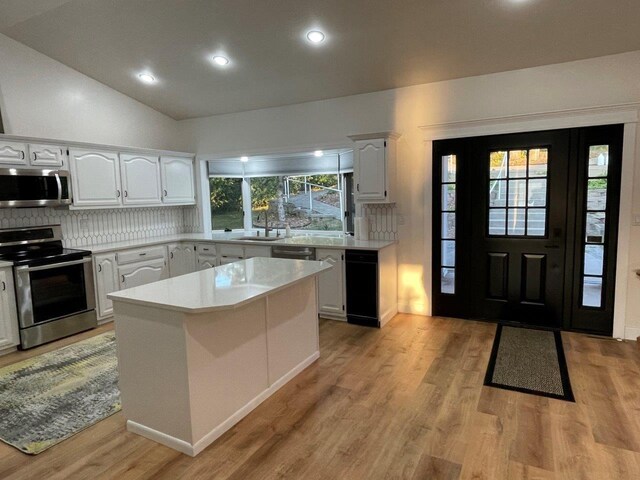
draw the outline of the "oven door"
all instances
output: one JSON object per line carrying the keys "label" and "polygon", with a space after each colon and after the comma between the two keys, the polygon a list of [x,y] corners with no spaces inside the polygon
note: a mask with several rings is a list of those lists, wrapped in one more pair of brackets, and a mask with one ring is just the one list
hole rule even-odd
{"label": "oven door", "polygon": [[95,309],[95,295],[91,257],[84,257],[83,259],[32,267],[26,266],[15,267],[16,293],[20,327],[26,328],[46,323],[50,321]]}
{"label": "oven door", "polygon": [[41,170],[6,168],[0,168],[0,207],[38,207],[67,205],[71,203],[71,196],[69,172],[61,170]]}

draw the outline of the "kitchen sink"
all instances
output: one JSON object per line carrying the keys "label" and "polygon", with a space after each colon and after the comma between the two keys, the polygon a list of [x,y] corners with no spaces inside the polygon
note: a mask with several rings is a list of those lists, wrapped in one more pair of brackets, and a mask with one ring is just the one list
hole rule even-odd
{"label": "kitchen sink", "polygon": [[280,240],[283,238],[281,237],[274,237],[254,236],[244,236],[246,237],[241,237],[234,240],[255,241],[261,241],[268,242]]}

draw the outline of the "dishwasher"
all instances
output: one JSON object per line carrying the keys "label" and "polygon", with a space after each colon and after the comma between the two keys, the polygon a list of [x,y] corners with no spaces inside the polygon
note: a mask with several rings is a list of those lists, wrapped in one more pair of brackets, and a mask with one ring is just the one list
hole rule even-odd
{"label": "dishwasher", "polygon": [[379,328],[378,301],[378,252],[365,250],[347,250],[345,254],[346,262],[346,277],[347,319],[348,323]]}
{"label": "dishwasher", "polygon": [[303,260],[315,260],[315,248],[311,247],[300,246],[280,245],[274,245],[271,250],[272,258],[294,259]]}

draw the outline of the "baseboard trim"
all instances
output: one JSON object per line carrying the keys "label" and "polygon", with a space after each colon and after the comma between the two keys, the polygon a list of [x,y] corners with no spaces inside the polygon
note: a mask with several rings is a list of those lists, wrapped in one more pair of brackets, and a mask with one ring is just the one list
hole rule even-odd
{"label": "baseboard trim", "polygon": [[297,375],[317,360],[320,356],[320,352],[316,351],[292,369],[270,385],[267,389],[263,391],[239,409],[222,423],[217,426],[199,440],[193,444],[171,436],[130,420],[127,421],[127,430],[145,437],[190,456],[195,457],[267,399],[275,393]]}
{"label": "baseboard trim", "polygon": [[625,339],[632,340],[636,340],[639,336],[640,338],[640,327],[632,327],[628,326],[626,327],[625,328]]}
{"label": "baseboard trim", "polygon": [[382,327],[386,324],[398,313],[398,309],[397,308],[393,308],[384,313],[383,314],[380,319],[380,327]]}
{"label": "baseboard trim", "polygon": [[429,313],[427,305],[420,303],[398,303],[398,311],[401,313],[414,314],[416,315],[429,316]]}

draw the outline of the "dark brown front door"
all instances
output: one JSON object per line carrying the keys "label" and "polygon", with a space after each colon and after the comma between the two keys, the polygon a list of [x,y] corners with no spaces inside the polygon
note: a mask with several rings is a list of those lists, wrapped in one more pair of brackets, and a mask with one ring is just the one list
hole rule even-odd
{"label": "dark brown front door", "polygon": [[501,320],[555,328],[560,327],[610,334],[612,329],[615,264],[622,127],[614,126],[503,135],[434,142],[434,314],[442,315]]}

